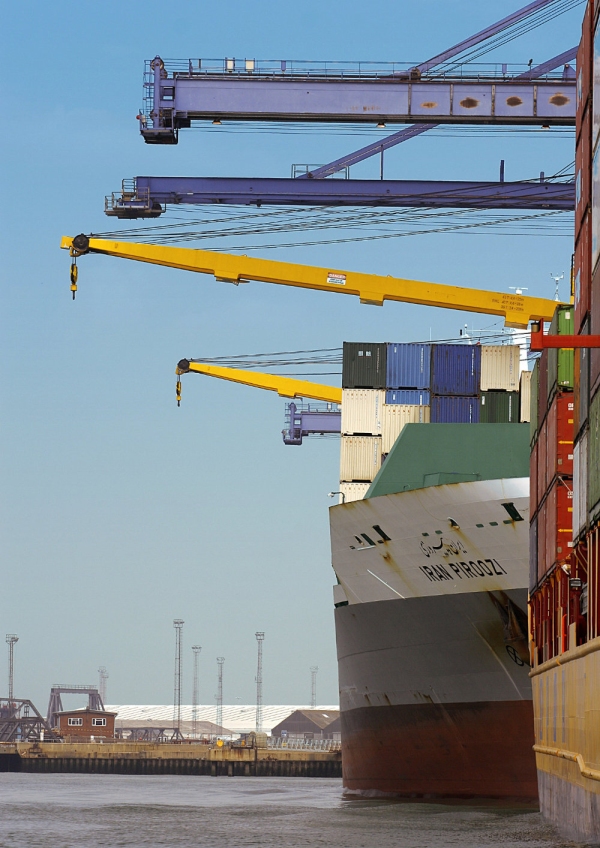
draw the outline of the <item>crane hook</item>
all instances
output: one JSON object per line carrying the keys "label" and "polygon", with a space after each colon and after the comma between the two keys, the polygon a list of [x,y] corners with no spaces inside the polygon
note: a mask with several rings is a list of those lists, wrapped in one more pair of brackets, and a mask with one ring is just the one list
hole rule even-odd
{"label": "crane hook", "polygon": [[72,293],[72,298],[74,301],[77,289],[78,269],[76,263],[76,257],[74,257],[70,267],[70,280],[71,282],[70,289]]}
{"label": "crane hook", "polygon": [[177,406],[180,407],[181,397],[181,382],[179,379],[176,384],[176,394]]}

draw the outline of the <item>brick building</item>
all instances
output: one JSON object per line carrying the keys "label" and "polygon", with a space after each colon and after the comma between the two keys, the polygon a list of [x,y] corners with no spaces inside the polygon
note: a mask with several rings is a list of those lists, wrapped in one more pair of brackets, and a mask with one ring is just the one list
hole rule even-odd
{"label": "brick building", "polygon": [[118,713],[99,710],[79,709],[57,713],[59,731],[64,737],[101,738],[114,738],[115,718]]}

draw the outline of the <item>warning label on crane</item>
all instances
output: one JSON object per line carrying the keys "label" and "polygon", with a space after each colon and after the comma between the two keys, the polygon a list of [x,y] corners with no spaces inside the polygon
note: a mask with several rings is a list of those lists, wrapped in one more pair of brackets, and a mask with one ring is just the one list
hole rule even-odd
{"label": "warning label on crane", "polygon": [[333,272],[328,272],[327,277],[327,283],[339,285],[345,285],[346,281],[346,275],[344,274]]}

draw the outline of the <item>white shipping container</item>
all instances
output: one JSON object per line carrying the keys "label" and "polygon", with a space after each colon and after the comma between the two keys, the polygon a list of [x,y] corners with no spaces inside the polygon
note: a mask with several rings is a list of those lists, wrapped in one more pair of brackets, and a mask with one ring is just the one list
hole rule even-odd
{"label": "white shipping container", "polygon": [[385,400],[385,390],[357,389],[343,389],[342,393],[341,434],[358,434],[381,435],[382,431],[382,412]]}
{"label": "white shipping container", "polygon": [[405,425],[409,423],[430,423],[430,407],[423,405],[406,405],[392,404],[384,406],[382,426],[382,453],[386,454],[390,451]]}
{"label": "white shipping container", "polygon": [[526,423],[531,421],[531,381],[532,371],[522,371],[520,379],[520,423]]}
{"label": "white shipping container", "polygon": [[503,390],[511,392],[519,390],[520,365],[520,347],[513,345],[482,345],[481,350],[481,382],[480,387],[481,391],[498,390]]}
{"label": "white shipping container", "polygon": [[580,533],[584,532],[587,526],[587,487],[588,479],[587,474],[588,452],[588,431],[586,430],[581,436],[574,448],[573,457],[573,535],[575,539]]}
{"label": "white shipping container", "polygon": [[368,482],[340,482],[339,487],[340,492],[344,495],[344,499],[340,498],[340,503],[343,502],[347,503],[363,499],[371,484]]}
{"label": "white shipping container", "polygon": [[381,467],[381,437],[373,436],[357,436],[341,435],[340,480],[344,482],[363,481],[372,481]]}

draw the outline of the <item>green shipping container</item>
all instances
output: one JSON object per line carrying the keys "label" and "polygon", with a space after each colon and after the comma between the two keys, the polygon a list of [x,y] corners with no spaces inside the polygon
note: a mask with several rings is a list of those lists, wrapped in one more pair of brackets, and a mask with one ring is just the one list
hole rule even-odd
{"label": "green shipping container", "polygon": [[[548,404],[558,388],[564,389],[573,388],[574,384],[574,351],[570,349],[548,349]],[[575,334],[574,323],[574,306],[557,306],[550,327],[550,333],[554,335],[571,335]]]}
{"label": "green shipping container", "polygon": [[479,403],[480,410],[479,419],[479,423],[519,423],[519,392],[493,391],[481,392]]}
{"label": "green shipping container", "polygon": [[588,464],[588,507],[593,521],[599,511],[600,501],[600,392],[596,392],[589,409]]}
{"label": "green shipping container", "polygon": [[532,371],[531,384],[531,399],[530,436],[530,443],[532,446],[537,434],[538,424],[538,404],[539,382],[539,358],[535,363]]}

